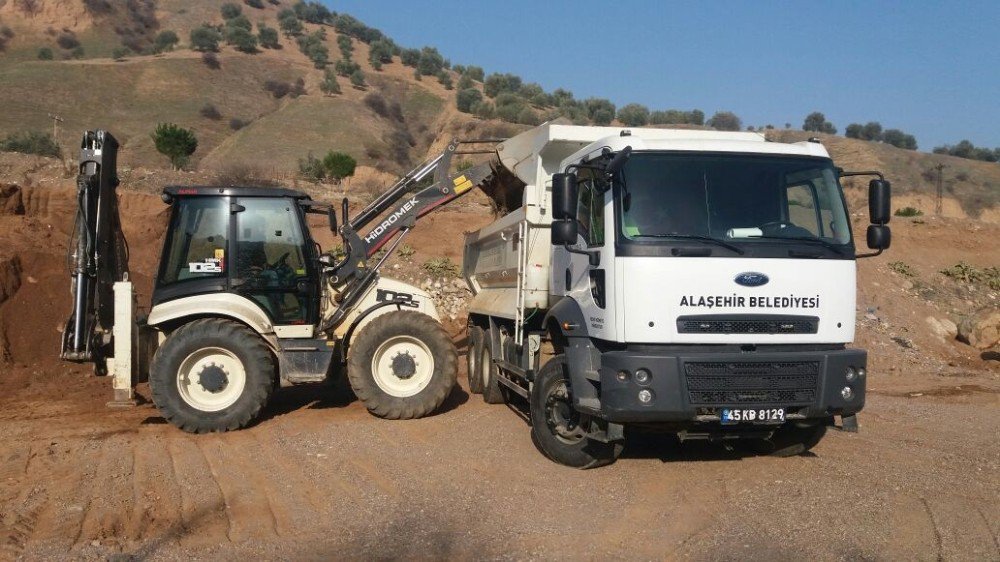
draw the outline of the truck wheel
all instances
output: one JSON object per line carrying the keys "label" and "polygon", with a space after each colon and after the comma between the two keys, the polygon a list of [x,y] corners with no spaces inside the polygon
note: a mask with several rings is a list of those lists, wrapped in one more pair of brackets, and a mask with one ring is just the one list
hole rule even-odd
{"label": "truck wheel", "polygon": [[483,390],[482,353],[484,333],[483,329],[477,326],[470,326],[468,330],[467,359],[467,374],[470,392],[474,394],[480,394]]}
{"label": "truck wheel", "polygon": [[563,355],[559,355],[549,360],[537,374],[530,395],[530,416],[533,441],[548,458],[563,465],[583,469],[595,468],[613,463],[621,454],[623,447],[622,442],[604,443],[590,439],[586,436],[591,418],[575,411],[572,406],[572,396]]}
{"label": "truck wheel", "polygon": [[770,438],[758,441],[755,448],[759,453],[777,457],[792,457],[808,451],[820,442],[827,430],[827,426],[824,422],[813,425],[799,425],[793,422],[779,427]]}
{"label": "truck wheel", "polygon": [[183,430],[194,433],[219,432],[243,428],[256,419],[271,397],[275,384],[275,364],[269,348],[258,334],[238,322],[216,318],[193,321],[175,330],[156,352],[150,366],[149,380],[153,402],[166,419]]}
{"label": "truck wheel", "polygon": [[484,401],[489,404],[497,404],[504,403],[504,395],[500,386],[499,377],[500,377],[499,368],[493,361],[490,342],[491,336],[489,331],[485,331],[480,361],[482,393]]}
{"label": "truck wheel", "polygon": [[440,406],[454,387],[457,377],[457,351],[441,324],[429,316],[414,311],[393,311],[379,316],[372,320],[351,344],[348,365],[348,376],[352,389],[371,413],[379,417],[391,419],[410,419],[426,416]]}

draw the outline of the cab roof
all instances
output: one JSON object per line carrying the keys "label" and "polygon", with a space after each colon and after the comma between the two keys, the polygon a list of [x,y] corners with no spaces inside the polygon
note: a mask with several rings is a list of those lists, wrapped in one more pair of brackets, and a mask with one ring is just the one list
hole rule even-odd
{"label": "cab roof", "polygon": [[163,193],[172,197],[195,196],[225,196],[248,197],[284,197],[296,199],[311,200],[310,196],[299,191],[284,188],[243,186],[205,186],[171,185],[164,188]]}

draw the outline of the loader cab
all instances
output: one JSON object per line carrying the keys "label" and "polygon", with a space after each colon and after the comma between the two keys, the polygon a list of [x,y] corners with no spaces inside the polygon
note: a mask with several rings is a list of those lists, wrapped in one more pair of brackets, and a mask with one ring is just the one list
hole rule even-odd
{"label": "loader cab", "polygon": [[216,293],[231,293],[247,298],[265,312],[275,326],[315,325],[318,317],[319,276],[316,263],[318,251],[306,225],[303,203],[310,201],[308,195],[288,189],[239,187],[172,187],[164,189],[163,198],[172,208],[152,300],[153,306],[178,299]]}

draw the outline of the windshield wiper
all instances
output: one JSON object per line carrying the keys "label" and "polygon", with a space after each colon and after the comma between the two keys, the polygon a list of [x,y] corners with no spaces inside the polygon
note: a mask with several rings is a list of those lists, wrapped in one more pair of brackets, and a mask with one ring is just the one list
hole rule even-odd
{"label": "windshield wiper", "polygon": [[847,254],[842,246],[829,242],[820,238],[803,236],[801,237],[771,236],[753,236],[752,239],[767,239],[784,240],[801,241],[821,244],[825,247],[839,254],[844,255]]}
{"label": "windshield wiper", "polygon": [[711,243],[728,249],[740,255],[745,253],[743,249],[719,239],[707,236],[673,233],[667,233],[665,234],[641,234],[635,236],[641,238],[667,238],[684,239],[697,240]]}

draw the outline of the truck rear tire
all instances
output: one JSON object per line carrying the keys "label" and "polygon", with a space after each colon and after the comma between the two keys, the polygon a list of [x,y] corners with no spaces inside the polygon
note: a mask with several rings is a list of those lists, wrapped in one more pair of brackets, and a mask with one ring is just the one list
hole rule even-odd
{"label": "truck rear tire", "polygon": [[484,333],[483,329],[477,326],[470,326],[468,330],[467,357],[467,374],[469,389],[472,394],[481,394],[483,390],[482,351],[484,340]]}
{"label": "truck rear tire", "polygon": [[590,421],[589,417],[575,411],[572,406],[572,397],[564,357],[560,355],[549,360],[537,374],[531,392],[529,402],[531,427],[533,441],[545,456],[557,463],[580,469],[596,468],[615,462],[623,450],[623,443],[619,441],[605,443],[588,438],[586,434]]}
{"label": "truck rear tire", "polygon": [[452,390],[457,380],[457,350],[441,324],[426,314],[412,311],[393,311],[380,315],[371,321],[351,344],[348,363],[348,377],[353,391],[373,415],[389,419],[411,419],[426,416],[439,407]]}
{"label": "truck rear tire", "polygon": [[759,453],[777,457],[792,457],[807,452],[820,442],[827,430],[827,426],[824,422],[813,425],[801,425],[791,422],[783,425],[774,431],[771,437],[757,442],[755,448]]}
{"label": "truck rear tire", "polygon": [[268,402],[275,387],[275,362],[270,350],[260,336],[242,324],[229,320],[214,318],[193,321],[175,330],[156,352],[150,367],[149,381],[153,402],[166,419],[183,430],[194,433],[219,432],[240,429],[254,421]]}
{"label": "truck rear tire", "polygon": [[500,385],[499,379],[500,375],[499,370],[499,366],[494,363],[490,344],[491,340],[491,335],[489,331],[485,331],[480,362],[482,375],[481,380],[482,387],[481,390],[484,401],[489,404],[500,404],[505,402],[505,398]]}

